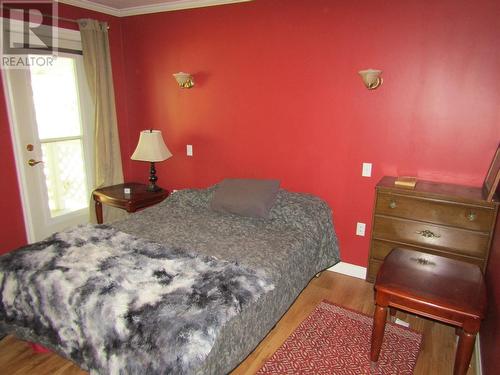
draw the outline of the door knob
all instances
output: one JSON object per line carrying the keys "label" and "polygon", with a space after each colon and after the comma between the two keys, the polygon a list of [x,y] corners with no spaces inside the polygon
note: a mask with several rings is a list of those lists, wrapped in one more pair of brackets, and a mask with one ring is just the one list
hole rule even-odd
{"label": "door knob", "polygon": [[33,167],[34,166],[40,163],[43,163],[43,161],[36,161],[33,159],[29,159],[28,162],[29,166]]}

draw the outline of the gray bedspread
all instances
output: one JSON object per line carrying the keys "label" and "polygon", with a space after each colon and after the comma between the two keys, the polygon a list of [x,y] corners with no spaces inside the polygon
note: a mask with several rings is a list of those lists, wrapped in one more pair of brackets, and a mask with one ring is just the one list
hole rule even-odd
{"label": "gray bedspread", "polygon": [[[208,208],[213,189],[199,190],[184,190],[177,192],[160,204],[112,224],[119,231],[157,243],[169,249],[180,249],[189,254],[212,257],[221,261],[240,266],[244,270],[252,270],[262,275],[274,287],[268,287],[260,294],[242,306],[238,314],[230,317],[219,330],[212,348],[202,363],[187,370],[190,374],[226,374],[246,357],[281,317],[314,274],[338,262],[339,258],[337,242],[332,223],[330,210],[326,203],[313,196],[280,190],[269,220],[250,218],[213,212]],[[4,320],[0,325],[4,332],[14,332],[22,338],[39,342],[68,357],[66,353],[59,348],[48,338],[37,334],[29,326]],[[176,373],[165,369],[164,373]]]}

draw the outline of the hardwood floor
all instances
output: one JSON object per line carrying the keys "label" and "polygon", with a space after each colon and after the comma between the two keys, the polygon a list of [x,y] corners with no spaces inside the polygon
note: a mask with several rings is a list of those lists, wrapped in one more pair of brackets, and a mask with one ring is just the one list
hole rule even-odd
{"label": "hardwood floor", "polygon": [[[319,278],[314,278],[275,327],[252,353],[231,373],[232,375],[253,374],[261,367],[267,358],[273,354],[290,334],[311,312],[318,303],[324,299],[367,314],[373,314],[373,285],[362,280],[331,272],[323,272]],[[455,328],[408,314],[398,312],[396,317],[410,322],[410,327],[418,331],[423,332],[424,338],[422,350],[418,359],[415,374],[420,375],[437,374],[441,375],[452,374],[456,341]],[[64,359],[55,354],[34,354],[28,344],[9,335],[0,342],[0,374],[19,375],[80,375],[87,374],[71,362]],[[475,375],[473,357],[472,365],[467,375]]]}

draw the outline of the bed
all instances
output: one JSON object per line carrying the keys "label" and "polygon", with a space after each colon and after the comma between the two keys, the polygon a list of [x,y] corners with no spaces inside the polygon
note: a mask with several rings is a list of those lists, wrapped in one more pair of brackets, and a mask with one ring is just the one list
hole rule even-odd
{"label": "bed", "polygon": [[257,345],[279,320],[314,275],[339,261],[338,245],[332,222],[330,209],[324,201],[314,196],[279,190],[267,220],[217,212],[210,209],[214,188],[180,190],[161,203],[109,225],[87,225],[57,234],[42,242],[30,245],[0,257],[0,332],[11,333],[22,339],[39,343],[95,374],[152,374],[175,373],[198,374],[225,374],[238,365]]}

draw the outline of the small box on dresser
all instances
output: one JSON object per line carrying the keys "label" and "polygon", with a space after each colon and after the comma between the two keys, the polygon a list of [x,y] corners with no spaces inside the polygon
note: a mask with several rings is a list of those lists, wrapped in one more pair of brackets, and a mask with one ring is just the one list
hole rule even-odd
{"label": "small box on dresser", "polygon": [[499,203],[483,201],[481,188],[419,180],[414,189],[395,187],[395,177],[386,176],[376,185],[376,192],[368,270],[366,280],[373,282],[384,259],[393,248],[402,247],[448,257],[476,264],[485,272],[488,259]]}

